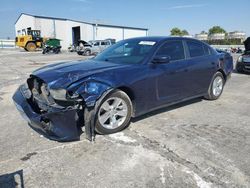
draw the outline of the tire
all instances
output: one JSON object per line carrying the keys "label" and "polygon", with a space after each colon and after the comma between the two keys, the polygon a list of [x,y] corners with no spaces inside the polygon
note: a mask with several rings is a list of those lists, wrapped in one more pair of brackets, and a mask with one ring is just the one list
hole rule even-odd
{"label": "tire", "polygon": [[45,54],[50,52],[50,48],[49,47],[45,47],[43,50],[42,54]]}
{"label": "tire", "polygon": [[243,67],[237,64],[236,65],[236,71],[239,73],[243,73]]}
{"label": "tire", "polygon": [[54,48],[53,51],[56,55],[57,54],[60,52],[60,48]]}
{"label": "tire", "polygon": [[84,55],[86,56],[90,56],[91,55],[91,51],[89,50],[85,50]]}
{"label": "tire", "polygon": [[36,48],[37,48],[35,43],[33,42],[29,42],[28,45],[27,43],[25,49],[26,47],[27,51],[32,52],[36,50]]}
{"label": "tire", "polygon": [[122,130],[128,126],[130,122],[132,111],[132,104],[130,99],[126,93],[120,90],[114,90],[114,91],[107,95],[101,102],[98,108],[95,119],[95,131],[100,134],[110,134],[118,132]]}
{"label": "tire", "polygon": [[216,72],[215,75],[214,75],[209,87],[208,92],[208,94],[204,97],[209,100],[214,100],[218,99],[221,95],[223,91],[225,83],[225,80],[223,74],[220,72]]}
{"label": "tire", "polygon": [[79,55],[83,55],[83,52],[78,51],[77,54]]}

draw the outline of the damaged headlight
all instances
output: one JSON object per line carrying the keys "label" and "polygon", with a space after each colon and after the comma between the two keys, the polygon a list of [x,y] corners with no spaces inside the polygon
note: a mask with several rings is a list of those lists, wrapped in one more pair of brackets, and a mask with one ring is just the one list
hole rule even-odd
{"label": "damaged headlight", "polygon": [[49,89],[50,93],[54,99],[59,100],[66,100],[66,92],[68,92],[64,89],[50,89],[50,91]]}
{"label": "damaged headlight", "polygon": [[22,95],[27,99],[30,99],[31,95],[32,95],[30,90],[29,89],[28,85],[27,84],[27,83],[24,84],[20,86],[20,87]]}

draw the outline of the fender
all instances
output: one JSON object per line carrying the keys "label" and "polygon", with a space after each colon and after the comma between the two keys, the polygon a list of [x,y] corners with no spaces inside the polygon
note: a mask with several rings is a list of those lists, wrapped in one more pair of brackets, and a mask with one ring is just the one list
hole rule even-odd
{"label": "fender", "polygon": [[[101,102],[113,89],[109,89],[105,91],[97,101],[95,101],[95,105],[94,106],[90,105],[91,106],[86,106],[84,109],[84,118],[85,132],[86,138],[90,141],[94,141],[95,139],[95,124],[96,118],[95,120],[95,115],[98,111],[98,108]],[[92,102],[91,104],[93,104]]]}

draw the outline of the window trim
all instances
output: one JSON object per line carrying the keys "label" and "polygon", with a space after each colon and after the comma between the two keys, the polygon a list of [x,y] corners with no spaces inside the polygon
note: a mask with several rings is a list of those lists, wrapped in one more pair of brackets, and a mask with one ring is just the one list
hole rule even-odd
{"label": "window trim", "polygon": [[211,47],[205,44],[203,44],[203,49],[205,54],[205,47],[207,47],[209,51],[209,54],[204,55],[204,57],[212,55],[211,48]]}

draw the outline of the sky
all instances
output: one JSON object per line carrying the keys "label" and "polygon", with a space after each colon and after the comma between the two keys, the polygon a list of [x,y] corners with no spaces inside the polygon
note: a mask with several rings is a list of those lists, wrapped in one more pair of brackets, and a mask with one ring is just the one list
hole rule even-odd
{"label": "sky", "polygon": [[199,33],[203,30],[208,31],[212,26],[217,25],[222,26],[227,32],[237,30],[246,32],[248,37],[250,34],[250,16],[249,14],[250,0],[166,0],[40,0],[36,1],[32,0],[0,0],[0,38],[14,38],[15,34],[14,26],[15,22],[21,13],[25,13],[43,16],[59,17],[78,20],[82,21],[121,25],[135,27],[149,28],[149,34],[154,36],[159,35],[165,36],[170,34],[170,30],[174,27],[178,27],[181,29],[185,29],[191,34]]}

